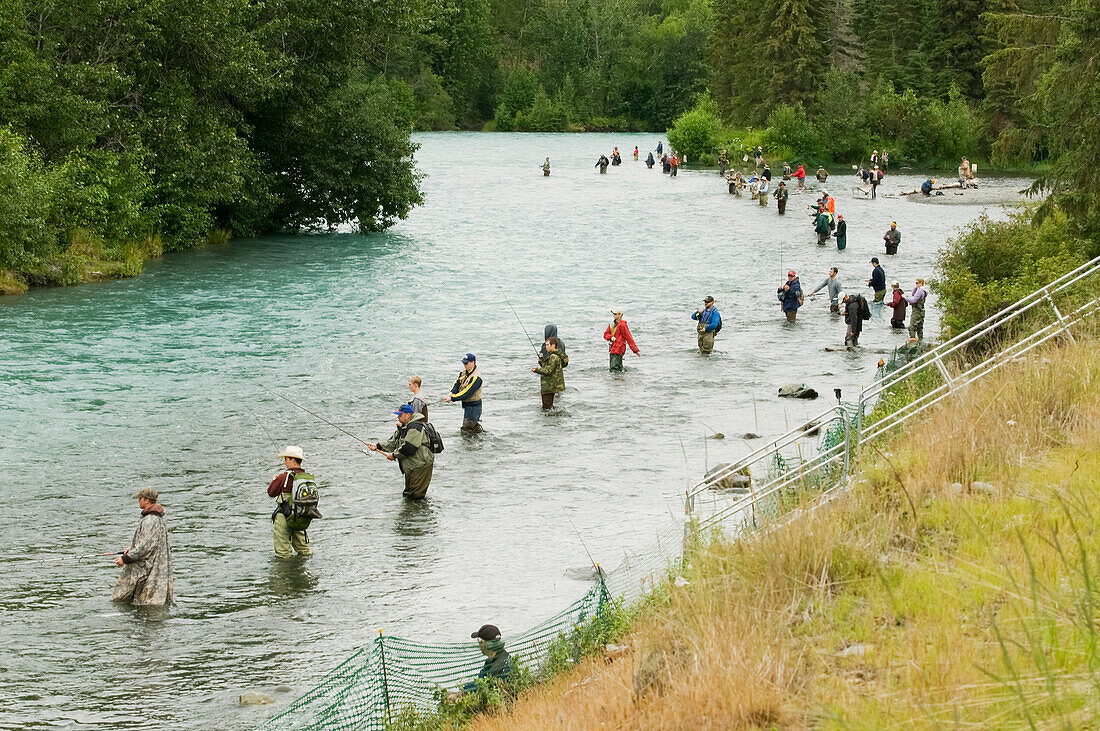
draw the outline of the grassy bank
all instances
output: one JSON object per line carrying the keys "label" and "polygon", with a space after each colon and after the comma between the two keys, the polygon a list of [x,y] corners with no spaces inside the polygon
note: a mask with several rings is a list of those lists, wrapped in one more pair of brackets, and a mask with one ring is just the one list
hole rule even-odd
{"label": "grassy bank", "polygon": [[[32,287],[71,286],[88,282],[137,277],[142,273],[145,261],[161,257],[165,253],[160,236],[152,236],[120,246],[111,246],[84,231],[76,231],[63,251],[38,260],[22,270],[0,269],[0,295],[24,294]],[[221,244],[229,241],[229,233],[222,231],[216,231],[209,235],[202,245]]]}
{"label": "grassy bank", "polygon": [[1100,637],[1096,624],[1100,598],[1100,357],[1095,336],[1007,366],[865,456],[862,475],[850,491],[823,510],[782,529],[738,543],[716,542],[693,559],[684,580],[641,610],[627,641],[631,652],[615,660],[591,659],[524,696],[505,713],[477,717],[472,729],[621,728],[739,728],[789,726],[880,728],[891,726],[1080,726],[1095,717],[1100,677]]}

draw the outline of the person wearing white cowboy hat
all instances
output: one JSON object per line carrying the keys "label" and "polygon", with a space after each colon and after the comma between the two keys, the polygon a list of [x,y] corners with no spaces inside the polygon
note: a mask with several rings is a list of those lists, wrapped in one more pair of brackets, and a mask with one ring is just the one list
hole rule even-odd
{"label": "person wearing white cowboy hat", "polygon": [[285,471],[276,476],[269,484],[267,491],[268,496],[276,500],[276,508],[272,515],[274,546],[275,555],[279,558],[291,558],[295,551],[302,556],[312,555],[306,530],[292,530],[288,522],[292,504],[292,493],[295,480],[307,478],[312,481],[314,478],[303,469],[304,453],[300,446],[287,445],[277,456],[283,459]]}

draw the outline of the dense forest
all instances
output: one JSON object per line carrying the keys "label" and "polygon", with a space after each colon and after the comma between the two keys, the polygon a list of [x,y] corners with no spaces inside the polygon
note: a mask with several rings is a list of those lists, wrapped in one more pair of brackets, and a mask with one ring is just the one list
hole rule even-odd
{"label": "dense forest", "polygon": [[960,154],[1005,165],[1044,165],[1038,188],[1054,194],[1040,216],[1058,210],[1084,231],[1096,218],[1098,115],[1097,4],[1094,0],[760,0],[381,0],[367,4],[351,0],[98,0],[88,3],[0,0],[0,288],[81,281],[94,271],[106,276],[133,276],[148,256],[235,236],[353,222],[364,232],[386,228],[420,202],[412,130],[481,129],[504,131],[668,130],[669,138],[696,162],[711,160],[719,148],[762,144],[770,156],[855,163],[875,147],[889,149],[892,160],[910,164],[955,164]]}

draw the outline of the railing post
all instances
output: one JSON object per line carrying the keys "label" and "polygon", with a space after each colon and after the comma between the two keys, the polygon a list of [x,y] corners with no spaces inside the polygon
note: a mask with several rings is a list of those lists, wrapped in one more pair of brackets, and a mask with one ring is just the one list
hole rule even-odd
{"label": "railing post", "polygon": [[1061,324],[1067,336],[1072,344],[1076,345],[1076,342],[1069,327],[1066,322],[1062,314],[1056,305],[1048,292],[1046,292],[1044,296],[1052,308],[1057,318]]}
{"label": "railing post", "polygon": [[841,417],[842,422],[844,426],[844,451],[843,474],[845,482],[849,478],[850,462],[850,439],[851,425],[842,406],[838,404],[837,409]]}
{"label": "railing post", "polygon": [[383,696],[388,724],[392,724],[391,707],[388,689],[388,682],[383,637],[382,635],[383,631],[380,627],[378,630],[379,635],[377,641],[380,653],[381,659],[383,686]]}
{"label": "railing post", "polygon": [[944,379],[946,384],[952,393],[956,390],[954,380],[947,370],[939,355],[937,355],[933,358],[933,362]]}

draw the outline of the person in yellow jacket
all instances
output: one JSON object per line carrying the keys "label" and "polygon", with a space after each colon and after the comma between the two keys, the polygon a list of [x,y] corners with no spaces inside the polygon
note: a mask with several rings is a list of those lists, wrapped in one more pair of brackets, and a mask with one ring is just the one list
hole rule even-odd
{"label": "person in yellow jacket", "polygon": [[463,406],[463,419],[461,430],[465,433],[478,433],[483,430],[480,421],[482,413],[482,392],[483,380],[478,370],[475,354],[468,353],[462,358],[463,370],[453,384],[449,394],[443,398],[447,402],[460,401]]}

